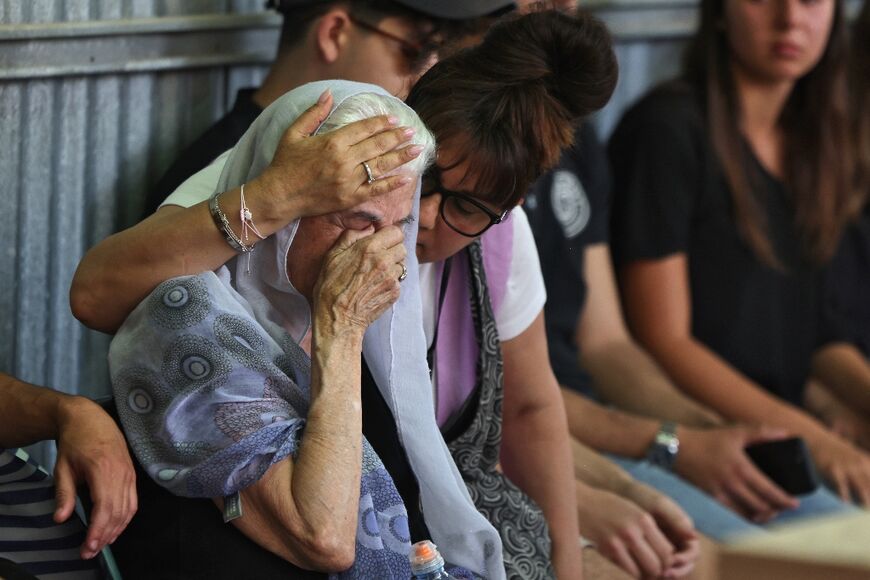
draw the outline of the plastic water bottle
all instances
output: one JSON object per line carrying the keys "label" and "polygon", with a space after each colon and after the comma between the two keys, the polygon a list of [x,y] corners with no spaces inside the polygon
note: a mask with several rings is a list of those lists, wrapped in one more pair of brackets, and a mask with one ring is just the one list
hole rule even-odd
{"label": "plastic water bottle", "polygon": [[412,574],[412,580],[456,580],[456,577],[452,576],[446,572],[444,561],[437,549],[436,545],[428,540],[423,540],[412,545],[409,558]]}

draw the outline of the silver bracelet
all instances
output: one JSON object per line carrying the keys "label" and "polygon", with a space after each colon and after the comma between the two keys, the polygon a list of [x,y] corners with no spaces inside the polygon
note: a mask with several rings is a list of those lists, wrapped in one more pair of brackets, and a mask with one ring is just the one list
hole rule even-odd
{"label": "silver bracelet", "polygon": [[238,252],[245,253],[249,252],[253,249],[253,245],[249,246],[245,245],[241,239],[235,234],[230,225],[227,217],[220,208],[218,202],[218,198],[220,194],[216,194],[209,199],[209,210],[215,224],[218,229],[224,236],[225,240],[231,248]]}

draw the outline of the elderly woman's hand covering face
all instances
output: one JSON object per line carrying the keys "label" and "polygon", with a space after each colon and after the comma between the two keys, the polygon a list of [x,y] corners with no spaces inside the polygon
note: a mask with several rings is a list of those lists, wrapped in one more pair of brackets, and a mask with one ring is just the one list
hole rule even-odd
{"label": "elderly woman's hand covering face", "polygon": [[[342,571],[336,578],[408,578],[408,513],[387,469],[360,431],[360,351],[395,421],[398,437],[420,489],[420,503],[427,527],[446,560],[489,578],[504,578],[499,536],[473,506],[435,423],[423,334],[416,258],[414,252],[420,181],[415,193],[395,191],[392,200],[370,201],[346,211],[295,222],[215,272],[169,280],[156,289],[130,316],[111,344],[110,369],[121,420],[136,455],[152,478],[178,495],[219,498],[239,492],[267,516],[271,526],[254,526],[251,514],[234,522],[248,535],[275,533],[272,544],[284,558],[306,568]],[[285,95],[266,110],[230,154],[216,191],[227,191],[256,177],[269,165],[284,130],[329,86],[335,96],[335,108],[320,131],[383,111],[368,112],[366,100],[386,103],[396,115],[415,116],[404,104],[371,85],[332,81],[307,85]],[[419,176],[435,149],[430,137],[429,152],[399,170]],[[298,344],[311,328],[311,358]],[[427,131],[417,119],[417,142]],[[408,272],[400,294],[398,278]],[[342,548],[349,537],[350,552]]]}

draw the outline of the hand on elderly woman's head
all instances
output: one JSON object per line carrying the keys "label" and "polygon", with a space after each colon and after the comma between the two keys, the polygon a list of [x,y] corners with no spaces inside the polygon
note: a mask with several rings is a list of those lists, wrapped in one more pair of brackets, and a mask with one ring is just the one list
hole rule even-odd
{"label": "hand on elderly woman's head", "polygon": [[[331,93],[326,92],[317,103],[304,112],[284,133],[270,165],[257,179],[264,185],[264,190],[278,195],[278,202],[296,217],[321,215],[353,207],[373,197],[390,192],[408,183],[409,177],[402,175],[379,178],[420,155],[422,148],[408,143],[415,133],[407,127],[396,127],[395,117],[381,116],[361,120],[322,135],[311,135],[329,113],[332,103]],[[362,162],[367,162],[376,180],[370,183]]]}
{"label": "hand on elderly woman's head", "polygon": [[375,231],[373,227],[363,230],[347,229],[339,238],[324,260],[319,279],[314,290],[314,333],[357,331],[362,332],[398,299],[400,291],[400,277],[405,271],[404,264],[406,256],[403,230],[392,224]]}

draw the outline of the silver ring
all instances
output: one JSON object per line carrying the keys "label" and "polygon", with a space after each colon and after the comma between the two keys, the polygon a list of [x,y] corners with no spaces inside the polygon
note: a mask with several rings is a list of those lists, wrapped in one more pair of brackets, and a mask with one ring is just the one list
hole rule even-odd
{"label": "silver ring", "polygon": [[361,163],[366,173],[367,177],[367,184],[372,184],[375,180],[375,178],[370,167],[366,161],[361,162]]}
{"label": "silver ring", "polygon": [[398,278],[398,280],[400,283],[404,281],[406,279],[408,272],[407,268],[403,262],[402,264],[400,264],[402,268],[402,271]]}

